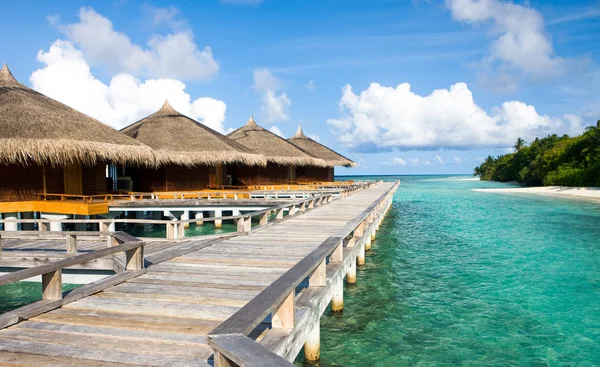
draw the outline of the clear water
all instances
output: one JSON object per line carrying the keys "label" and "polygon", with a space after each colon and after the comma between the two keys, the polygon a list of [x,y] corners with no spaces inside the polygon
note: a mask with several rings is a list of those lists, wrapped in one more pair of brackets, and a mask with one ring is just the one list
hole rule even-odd
{"label": "clear water", "polygon": [[[137,237],[166,238],[166,225],[159,225],[147,224],[140,226],[133,224],[117,223],[115,229],[118,231],[123,231]],[[221,229],[215,228],[214,224],[208,222],[198,227],[195,223],[191,223],[189,227],[184,230],[186,237],[191,237],[207,235],[232,233],[237,231],[237,227],[236,223],[224,222]]]}
{"label": "clear water", "polygon": [[[0,286],[0,314],[23,306],[41,300],[42,296],[42,288],[40,282],[17,282]],[[65,283],[63,286],[63,292],[73,289],[81,285],[75,284],[69,284]]]}
{"label": "clear water", "polygon": [[533,196],[507,195],[473,192],[473,188],[506,187],[506,184],[462,180],[458,177],[404,176],[392,207],[367,258],[367,265],[358,271],[357,286],[345,286],[345,309],[342,316],[326,313],[321,322],[321,366],[590,366],[600,364],[600,203]]}

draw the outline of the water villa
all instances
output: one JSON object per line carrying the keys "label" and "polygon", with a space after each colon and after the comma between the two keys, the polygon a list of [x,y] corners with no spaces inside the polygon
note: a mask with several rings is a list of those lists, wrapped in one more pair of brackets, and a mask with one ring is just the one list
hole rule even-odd
{"label": "water villa", "polygon": [[295,176],[297,182],[334,182],[334,166],[352,167],[356,167],[356,163],[305,135],[299,125],[296,135],[288,139],[288,141],[308,154],[313,157],[325,161],[329,166],[324,167],[318,166],[297,166]]}
{"label": "water villa", "polygon": [[[106,165],[110,164],[148,167],[156,165],[152,149],[133,139],[90,117],[27,87],[16,80],[5,63],[0,72],[0,212],[10,213],[21,212],[30,217],[32,212],[42,212],[72,214],[94,214],[94,206],[69,205],[38,201],[41,195],[91,195],[102,194],[112,190],[106,182]],[[15,217],[9,214],[4,217]]]}
{"label": "water villa", "polygon": [[296,167],[329,167],[330,165],[321,159],[313,157],[303,151],[283,138],[259,126],[251,116],[247,123],[242,127],[235,130],[227,135],[228,137],[247,148],[251,151],[265,156],[268,162],[266,167],[246,167],[237,166],[235,170],[240,185],[278,184],[296,181]]}
{"label": "water villa", "polygon": [[155,113],[121,130],[125,134],[152,148],[156,157],[157,168],[137,167],[127,167],[124,174],[131,176],[133,183],[133,191],[142,192],[201,190],[227,185],[231,186],[236,179],[228,172],[227,165],[234,165],[252,167],[256,166],[265,167],[267,162],[264,156],[252,153],[250,150],[221,134],[178,112],[166,100],[161,109]]}

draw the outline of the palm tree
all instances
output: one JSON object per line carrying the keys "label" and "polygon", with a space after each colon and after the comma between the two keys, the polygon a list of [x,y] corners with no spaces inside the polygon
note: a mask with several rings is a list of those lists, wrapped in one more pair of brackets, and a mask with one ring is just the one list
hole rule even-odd
{"label": "palm tree", "polygon": [[514,146],[513,147],[517,153],[519,151],[525,146],[526,143],[525,140],[520,137],[519,137],[516,142]]}

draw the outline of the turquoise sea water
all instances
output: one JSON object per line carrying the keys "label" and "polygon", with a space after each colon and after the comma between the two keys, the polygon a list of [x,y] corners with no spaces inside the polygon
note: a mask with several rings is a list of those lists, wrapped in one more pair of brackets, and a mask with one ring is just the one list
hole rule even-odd
{"label": "turquoise sea water", "polygon": [[[18,282],[0,286],[0,314],[29,304],[41,300],[42,296],[42,291],[41,282]],[[64,283],[63,286],[63,292],[73,289],[81,285]]]}
{"label": "turquoise sea water", "polygon": [[591,366],[600,364],[600,203],[532,196],[472,192],[473,188],[507,187],[505,184],[464,180],[459,177],[403,176],[392,207],[378,234],[372,250],[368,253],[366,266],[359,270],[357,285],[345,287],[345,309],[342,315],[333,315],[328,311],[321,321],[322,366]]}

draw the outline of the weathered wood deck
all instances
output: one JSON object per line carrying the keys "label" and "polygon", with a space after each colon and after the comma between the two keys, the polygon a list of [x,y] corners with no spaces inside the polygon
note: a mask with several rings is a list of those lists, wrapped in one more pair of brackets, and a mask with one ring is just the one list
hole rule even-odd
{"label": "weathered wood deck", "polygon": [[145,274],[0,331],[0,365],[57,366],[72,366],[76,365],[97,366],[129,365],[174,366],[190,365],[199,366],[212,364],[213,349],[207,344],[207,335],[285,273],[358,216],[392,187],[393,183],[383,183],[285,221],[263,228],[248,235],[233,237],[199,249],[188,247],[163,253],[162,257],[154,257]]}

